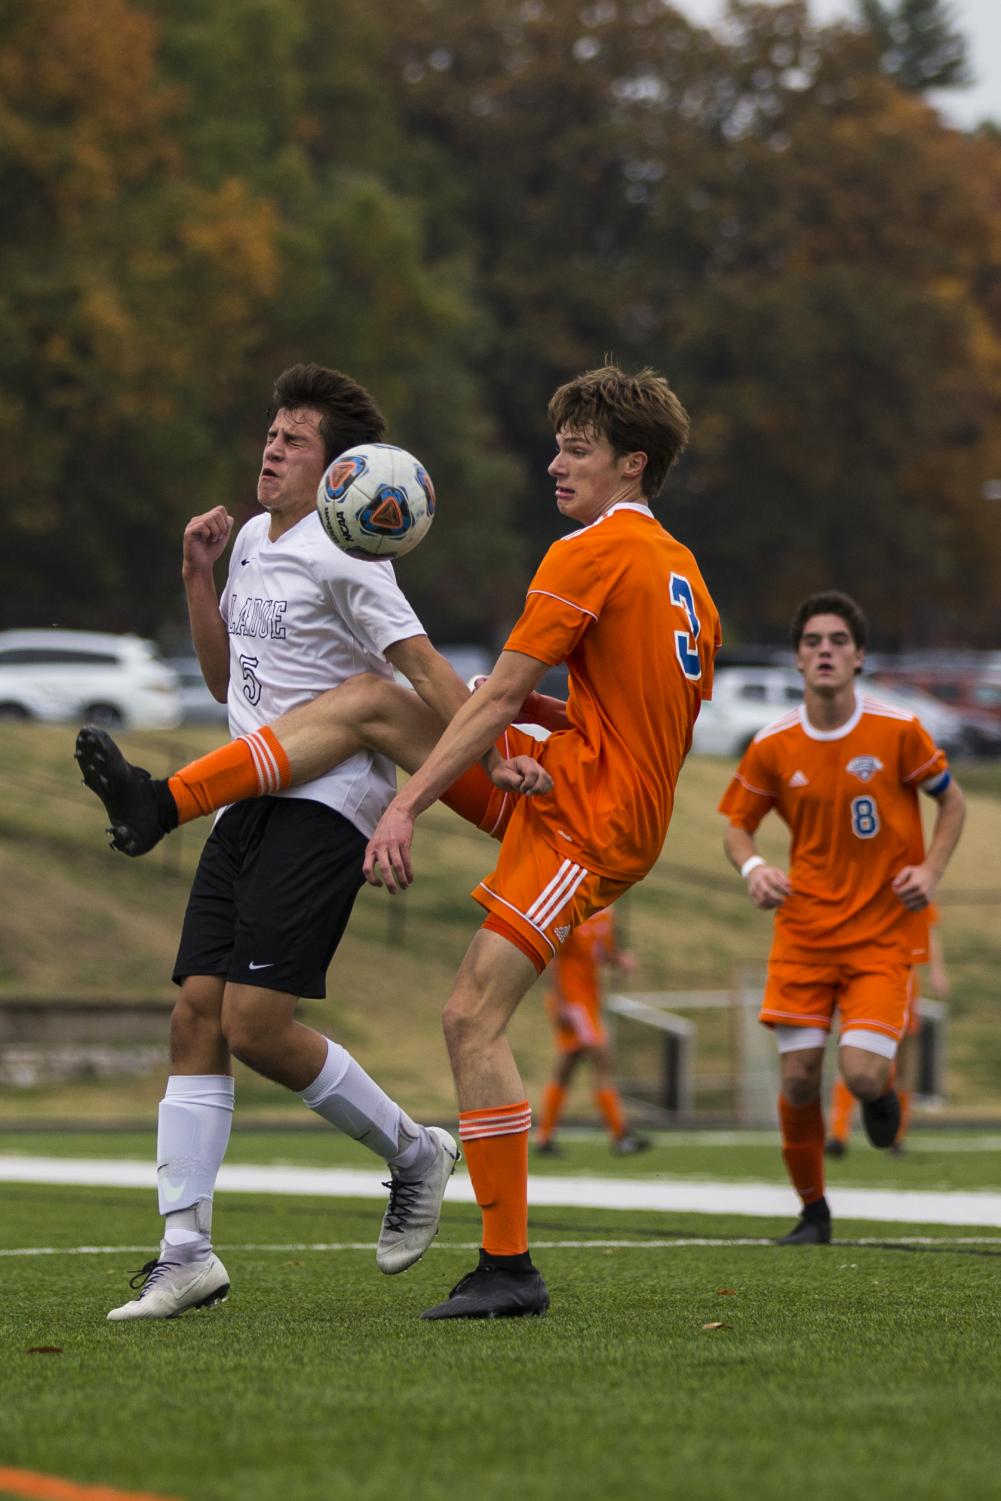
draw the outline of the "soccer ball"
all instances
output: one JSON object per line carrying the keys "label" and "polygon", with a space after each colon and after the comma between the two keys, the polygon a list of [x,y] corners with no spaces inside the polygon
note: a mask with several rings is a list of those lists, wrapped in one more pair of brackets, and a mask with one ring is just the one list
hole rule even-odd
{"label": "soccer ball", "polygon": [[348,555],[361,559],[400,557],[415,548],[430,528],[435,509],[435,492],[427,471],[412,454],[401,448],[386,444],[365,444],[344,451],[328,466],[317,491],[317,508],[320,521],[329,538]]}

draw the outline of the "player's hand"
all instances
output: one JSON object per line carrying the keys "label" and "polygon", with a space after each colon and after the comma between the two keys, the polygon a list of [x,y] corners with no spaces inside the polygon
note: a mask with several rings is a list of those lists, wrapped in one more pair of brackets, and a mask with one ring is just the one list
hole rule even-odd
{"label": "player's hand", "polygon": [[924,865],[904,867],[893,880],[890,886],[900,902],[910,911],[920,911],[927,907],[932,899],[937,885],[937,877]]}
{"label": "player's hand", "polygon": [[751,871],[747,879],[748,894],[755,906],[762,910],[770,910],[780,907],[791,893],[791,885],[787,875],[776,867],[767,864],[757,866]]}
{"label": "player's hand", "polygon": [[549,793],[553,785],[552,779],[541,764],[530,756],[518,755],[508,759],[498,757],[490,763],[489,774],[494,785],[503,790],[527,796]]}
{"label": "player's hand", "polygon": [[526,697],[516,714],[514,722],[518,724],[536,724],[551,731],[570,728],[570,722],[566,712],[566,701],[533,690]]}
{"label": "player's hand", "polygon": [[206,513],[194,517],[188,522],[183,535],[182,560],[184,568],[200,571],[211,567],[225,549],[234,525],[234,519],[223,506],[218,506]]}
{"label": "player's hand", "polygon": [[415,821],[409,814],[398,808],[395,799],[383,815],[367,847],[363,867],[364,878],[373,886],[385,885],[390,895],[405,890],[414,881],[411,851]]}

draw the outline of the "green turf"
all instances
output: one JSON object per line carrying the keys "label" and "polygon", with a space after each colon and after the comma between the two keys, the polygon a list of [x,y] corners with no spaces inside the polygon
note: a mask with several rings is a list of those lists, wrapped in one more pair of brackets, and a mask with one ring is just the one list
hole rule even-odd
{"label": "green turf", "polygon": [[[554,1302],[546,1320],[430,1326],[416,1316],[470,1266],[479,1220],[472,1206],[447,1206],[439,1245],[405,1277],[380,1278],[370,1250],[318,1252],[310,1244],[373,1240],[379,1211],[374,1203],[227,1195],[216,1216],[234,1292],[225,1306],[164,1324],[108,1325],[105,1310],[128,1295],[127,1276],[146,1252],[0,1257],[0,1463],[196,1501],[478,1498],[683,1497],[699,1501],[763,1501],[806,1493],[822,1501],[855,1495],[976,1501],[996,1494],[996,1467],[985,1439],[995,1430],[1001,1327],[996,1291],[1001,1244],[958,1244],[962,1231],[839,1223],[840,1243],[808,1251],[736,1243],[777,1233],[784,1221],[545,1208],[533,1218],[534,1234]],[[147,1246],[153,1229],[148,1195],[132,1191],[3,1185],[2,1247]],[[635,1242],[626,1247],[552,1245],[606,1238]],[[932,1248],[903,1244],[923,1232],[937,1238]],[[898,1249],[852,1243],[858,1238],[898,1241]],[[735,1243],[687,1245],[690,1236]],[[35,1346],[56,1346],[58,1354],[28,1353]]]}
{"label": "green turf", "polygon": [[[652,1150],[631,1158],[614,1158],[601,1132],[565,1133],[560,1157],[530,1156],[531,1172],[542,1176],[591,1174],[644,1179],[655,1176],[725,1180],[787,1181],[779,1153],[777,1132],[654,1134]],[[900,1189],[1001,1189],[1001,1135],[912,1131],[906,1155],[897,1159],[870,1149],[859,1129],[845,1159],[827,1163],[831,1185]],[[371,1168],[378,1162],[354,1143],[323,1125],[309,1125],[299,1130],[234,1130],[227,1156],[228,1162],[276,1165]],[[151,1160],[156,1148],[153,1124],[147,1132],[41,1132],[0,1130],[0,1156],[23,1153],[60,1157],[110,1157]]]}

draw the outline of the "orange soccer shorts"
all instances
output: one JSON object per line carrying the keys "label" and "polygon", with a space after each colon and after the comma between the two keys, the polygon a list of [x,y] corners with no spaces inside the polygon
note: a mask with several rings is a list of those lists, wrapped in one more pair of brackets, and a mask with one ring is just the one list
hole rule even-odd
{"label": "orange soccer shorts", "polygon": [[571,1001],[563,1000],[562,1005],[555,994],[550,993],[546,998],[546,1006],[554,1026],[556,1045],[561,1053],[576,1053],[583,1049],[604,1046],[607,1041],[607,1031],[601,1014],[600,999],[590,999]]}
{"label": "orange soccer shorts", "polygon": [[471,895],[489,912],[484,926],[503,935],[531,959],[541,974],[571,931],[596,912],[608,906],[633,884],[632,880],[615,879],[595,873],[552,848],[545,839],[529,798],[518,798],[510,816],[495,871],[476,886]]}
{"label": "orange soccer shorts", "polygon": [[770,961],[759,1020],[768,1026],[810,1026],[829,1031],[833,1017],[837,1011],[842,1035],[848,1028],[872,1031],[899,1041],[906,1029],[911,965],[878,955],[831,963],[808,964],[797,961]]}

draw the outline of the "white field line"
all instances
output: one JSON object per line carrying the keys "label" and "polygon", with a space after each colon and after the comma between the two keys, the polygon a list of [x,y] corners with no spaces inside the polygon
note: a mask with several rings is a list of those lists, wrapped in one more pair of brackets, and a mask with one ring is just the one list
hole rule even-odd
{"label": "white field line", "polygon": [[[532,1251],[552,1251],[566,1249],[620,1250],[676,1250],[692,1248],[730,1248],[774,1246],[774,1240],[766,1237],[721,1238],[703,1237],[669,1239],[605,1239],[532,1241]],[[910,1247],[933,1246],[944,1250],[970,1246],[1001,1246],[1001,1238],[986,1236],[954,1237],[918,1236],[896,1236],[884,1238],[833,1239],[832,1245],[847,1249],[861,1247]],[[222,1253],[306,1253],[375,1252],[376,1242],[364,1242],[264,1244],[217,1244],[216,1249]],[[146,1245],[125,1245],[60,1247],[28,1247],[0,1249],[0,1258],[131,1254],[147,1256],[150,1248]],[[436,1242],[431,1250],[478,1251],[479,1242]]]}
{"label": "white field line", "polygon": [[[671,1180],[659,1175],[640,1179],[581,1177],[530,1177],[529,1200],[531,1207],[568,1207],[773,1217],[789,1216],[798,1207],[791,1189],[771,1183]],[[828,1197],[835,1218],[901,1223],[1001,1227],[1001,1192],[832,1189]],[[223,1192],[385,1199],[380,1171],[257,1166],[223,1164],[217,1186]],[[0,1156],[0,1181],[81,1186],[155,1188],[155,1172],[151,1162],[11,1156]],[[468,1178],[458,1176],[448,1188],[451,1202],[474,1203],[474,1194]]]}

